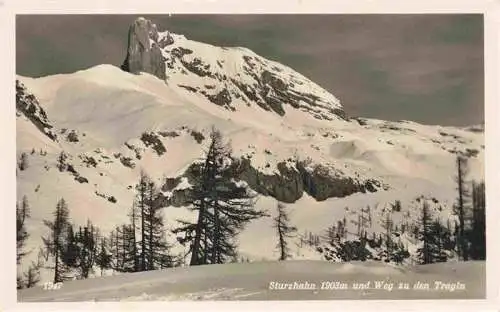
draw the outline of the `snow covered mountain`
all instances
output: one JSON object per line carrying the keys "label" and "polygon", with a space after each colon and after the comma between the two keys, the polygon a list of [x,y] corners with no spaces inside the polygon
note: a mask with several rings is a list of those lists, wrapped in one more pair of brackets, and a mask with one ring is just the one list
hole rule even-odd
{"label": "snow covered mountain", "polygon": [[[290,209],[292,222],[301,232],[311,231],[319,234],[336,221],[347,217],[349,227],[354,229],[361,209],[370,205],[374,214],[371,232],[381,232],[383,219],[394,200],[402,200],[403,208],[394,218],[415,220],[419,214],[421,196],[434,200],[431,209],[445,220],[449,218],[455,194],[453,179],[456,155],[460,153],[469,157],[472,178],[482,179],[484,160],[484,132],[478,127],[461,128],[423,125],[409,121],[387,121],[364,118],[349,118],[336,97],[290,68],[262,57],[245,48],[223,48],[190,40],[181,35],[160,31],[149,21],[138,18],[130,28],[127,58],[121,68],[110,65],[101,65],[74,73],[35,78],[18,76],[16,82],[17,106],[17,154],[27,153],[28,167],[17,171],[17,200],[26,195],[32,206],[32,218],[28,219],[29,247],[33,252],[23,260],[26,264],[33,260],[47,230],[42,221],[49,219],[58,199],[64,197],[68,203],[73,221],[80,225],[89,218],[106,233],[127,220],[140,170],[145,170],[163,189],[166,222],[171,227],[176,225],[176,219],[193,217],[184,204],[189,193],[192,164],[204,155],[211,127],[216,126],[230,140],[235,158],[234,178],[245,182],[260,195],[257,206],[273,215],[277,201],[285,202]],[[239,237],[239,253],[253,260],[276,259],[275,236],[271,218],[264,218],[251,223]],[[323,255],[310,247],[293,247],[295,259],[323,259]],[[56,167],[57,157],[62,150],[68,155],[68,171],[61,172]],[[405,241],[414,252],[416,248],[409,238]]]}

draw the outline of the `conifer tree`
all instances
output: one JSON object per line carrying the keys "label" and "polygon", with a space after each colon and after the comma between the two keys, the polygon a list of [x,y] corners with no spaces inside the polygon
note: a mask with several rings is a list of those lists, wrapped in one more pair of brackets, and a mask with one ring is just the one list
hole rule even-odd
{"label": "conifer tree", "polygon": [[66,171],[67,165],[66,161],[68,157],[63,150],[62,150],[58,156],[57,161],[57,167],[60,172]]}
{"label": "conifer tree", "polygon": [[233,258],[237,253],[234,239],[247,223],[254,219],[264,216],[263,212],[257,211],[253,208],[255,195],[251,194],[246,186],[237,184],[233,181],[230,167],[231,157],[231,150],[229,144],[224,143],[221,133],[213,128],[210,137],[210,144],[204,160],[197,172],[192,191],[191,209],[198,213],[196,222],[192,223],[180,220],[181,226],[172,232],[176,234],[185,234],[178,239],[185,244],[189,242],[189,251],[191,255],[190,265],[196,265],[212,263],[223,263]]}
{"label": "conifer tree", "polygon": [[[135,230],[133,229],[131,224],[123,224],[118,230],[118,236],[121,240],[119,242],[119,255],[121,266],[119,270],[125,272],[136,272],[136,261],[138,255],[135,252],[138,250],[134,244],[134,240]],[[140,270],[142,270],[142,263],[140,263]],[[144,252],[144,257],[146,254]],[[146,261],[144,264],[146,265]]]}
{"label": "conifer tree", "polygon": [[108,241],[109,243],[110,263],[110,268],[114,270],[117,270],[118,266],[118,246],[116,234],[116,228],[109,233]]}
{"label": "conifer tree", "polygon": [[467,182],[468,165],[466,157],[461,156],[457,156],[456,161],[456,165],[457,173],[455,179],[457,186],[457,193],[458,191],[457,201],[454,207],[454,212],[458,217],[459,222],[458,225],[457,242],[458,252],[461,258],[465,261],[467,261],[469,257],[468,254],[468,246],[466,234],[467,211],[468,207],[467,208],[469,193],[469,191],[466,186]]}
{"label": "conifer tree", "polygon": [[419,238],[423,244],[417,251],[419,259],[422,264],[426,264],[433,263],[434,261],[431,248],[432,240],[431,219],[428,203],[424,200],[421,213],[420,224]]}
{"label": "conifer tree", "polygon": [[131,248],[130,239],[131,236],[129,232],[130,232],[126,225],[122,225],[116,226],[114,230],[110,232],[109,241],[109,250],[111,258],[111,268],[119,272],[135,272],[133,259],[130,258],[132,253],[129,251],[134,248]]}
{"label": "conifer tree", "polygon": [[393,232],[393,224],[392,217],[390,212],[389,212],[387,213],[386,214],[386,218],[383,223],[383,227],[386,231],[385,236],[385,242],[386,246],[387,258],[390,258],[391,252],[392,254],[393,244],[392,236]]}
{"label": "conifer tree", "polygon": [[20,156],[19,163],[18,161],[18,166],[19,170],[23,171],[27,169],[29,164],[28,161],[28,154],[26,152],[22,152]]}
{"label": "conifer tree", "polygon": [[468,234],[471,245],[470,256],[472,260],[486,260],[486,229],[485,222],[486,224],[485,216],[486,218],[485,195],[485,186],[484,182],[480,182],[479,184],[473,183],[472,190],[472,224],[469,235]]}
{"label": "conifer tree", "polygon": [[446,228],[442,226],[442,225],[438,218],[431,223],[430,230],[431,231],[430,238],[429,248],[432,256],[433,262],[446,262],[448,257],[445,251],[446,239],[447,234],[446,232]]}
{"label": "conifer tree", "polygon": [[20,205],[16,203],[16,260],[19,265],[21,258],[28,253],[24,251],[25,243],[29,236],[25,225],[26,219],[30,217],[30,209],[27,197],[23,195],[22,201]]}
{"label": "conifer tree", "polygon": [[145,213],[146,220],[145,224],[146,228],[145,235],[146,233],[147,249],[147,270],[154,270],[159,268],[170,267],[173,265],[173,260],[170,254],[170,246],[166,240],[163,220],[162,207],[158,198],[158,191],[154,182],[149,180],[146,190],[147,197],[146,214]]}
{"label": "conifer tree", "polygon": [[99,251],[96,257],[96,263],[99,267],[100,268],[101,276],[103,275],[103,271],[106,269],[110,269],[112,266],[112,255],[109,250],[108,241],[105,237],[102,237],[100,243],[99,247]]}
{"label": "conifer tree", "polygon": [[78,252],[77,253],[77,259],[73,265],[79,269],[81,278],[87,278],[92,271],[97,257],[97,252],[98,232],[96,227],[89,221],[88,221],[86,226],[78,228],[80,229],[75,236],[75,241]]}
{"label": "conifer tree", "polygon": [[68,225],[66,229],[65,241],[61,249],[61,261],[65,264],[67,268],[73,267],[74,268],[78,266],[79,248],[77,243],[77,239],[75,235],[73,225]]}
{"label": "conifer tree", "polygon": [[333,246],[335,243],[340,241],[340,237],[338,236],[337,229],[335,225],[331,225],[326,231],[326,238],[329,244]]}
{"label": "conifer tree", "polygon": [[345,217],[342,222],[342,220],[338,220],[337,223],[337,236],[342,239],[344,239],[346,236],[346,231],[345,226],[346,224]]}
{"label": "conifer tree", "polygon": [[[140,268],[139,263],[139,254],[137,246],[138,246],[137,235],[137,220],[138,216],[137,211],[136,204],[135,200],[132,206],[130,216],[131,224],[131,228],[130,230],[132,250],[130,256],[133,257],[133,265],[134,271],[139,271]],[[139,200],[140,199],[139,194],[137,194]]]}
{"label": "conifer tree", "polygon": [[50,234],[46,237],[42,238],[46,249],[49,254],[53,256],[54,260],[54,283],[62,282],[64,277],[65,267],[62,258],[63,248],[66,242],[65,240],[68,227],[71,227],[69,220],[69,210],[65,200],[63,198],[59,200],[53,213],[54,218],[53,221],[44,220],[44,224],[50,229]]}
{"label": "conifer tree", "polygon": [[[136,197],[136,206],[138,209],[138,217],[140,221],[140,251],[140,271],[144,271],[147,269],[146,256],[147,255],[146,246],[147,241],[146,238],[146,219],[148,200],[147,195],[147,191],[148,185],[150,181],[145,172],[141,171],[140,180],[136,187],[137,194]],[[134,237],[135,235],[135,228],[134,230]]]}
{"label": "conifer tree", "polygon": [[27,272],[24,273],[24,287],[29,288],[34,287],[40,280],[40,268],[41,264],[40,263],[32,262],[30,266],[27,271]]}
{"label": "conifer tree", "polygon": [[295,226],[290,226],[290,220],[289,215],[286,209],[285,205],[278,201],[277,207],[278,213],[274,220],[274,227],[277,231],[278,239],[277,247],[279,251],[280,255],[279,260],[284,260],[288,259],[291,255],[290,254],[290,248],[289,250],[287,239],[292,238],[295,233],[296,233],[297,229]]}

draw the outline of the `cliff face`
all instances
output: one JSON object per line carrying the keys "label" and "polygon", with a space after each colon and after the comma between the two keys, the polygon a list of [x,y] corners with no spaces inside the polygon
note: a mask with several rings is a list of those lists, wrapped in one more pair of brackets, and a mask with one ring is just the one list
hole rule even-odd
{"label": "cliff face", "polygon": [[123,70],[133,73],[146,72],[154,75],[161,79],[166,79],[165,66],[165,60],[162,55],[158,41],[158,32],[155,25],[151,23],[151,21],[139,18],[130,27],[128,37],[128,44],[127,55],[122,67]]}
{"label": "cliff face", "polygon": [[339,100],[333,95],[301,74],[288,67],[260,56],[248,49],[235,47],[219,47],[191,40],[182,35],[160,30],[150,21],[139,17],[129,28],[127,56],[122,66],[123,70],[133,73],[146,72],[168,82],[169,86],[182,88],[184,92],[190,92],[189,96],[203,97],[212,103],[231,111],[236,111],[242,106],[257,106],[261,109],[284,117],[288,109],[304,111],[319,120],[331,121],[349,119]]}
{"label": "cliff face", "polygon": [[[305,161],[299,161],[295,163],[283,161],[277,164],[278,172],[272,175],[264,173],[253,167],[247,158],[235,159],[230,168],[232,176],[237,180],[246,182],[251,189],[262,195],[273,197],[277,200],[286,203],[294,203],[303,196],[304,192],[320,202],[333,197],[339,198],[348,196],[358,192],[362,193],[375,192],[382,189],[386,190],[388,186],[377,180],[369,179],[358,181],[338,171],[336,175],[330,172],[325,166],[309,164]],[[171,197],[162,199],[165,206],[186,206],[192,200],[190,188],[175,189],[185,177],[189,183],[194,184],[196,177],[200,176],[201,172],[200,164],[193,163],[182,176],[168,179],[162,187],[163,191],[171,192]]]}

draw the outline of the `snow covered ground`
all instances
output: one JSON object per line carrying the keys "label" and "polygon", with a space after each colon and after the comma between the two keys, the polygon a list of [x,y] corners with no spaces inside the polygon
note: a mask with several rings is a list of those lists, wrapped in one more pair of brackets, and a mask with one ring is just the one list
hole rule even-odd
{"label": "snow covered ground", "polygon": [[161,301],[184,300],[318,300],[341,299],[485,299],[485,262],[452,262],[410,267],[396,266],[378,262],[331,263],[322,261],[304,261],[238,263],[188,267],[101,277],[83,280],[65,282],[59,290],[44,290],[39,286],[18,291],[18,301],[26,302],[81,301]]}

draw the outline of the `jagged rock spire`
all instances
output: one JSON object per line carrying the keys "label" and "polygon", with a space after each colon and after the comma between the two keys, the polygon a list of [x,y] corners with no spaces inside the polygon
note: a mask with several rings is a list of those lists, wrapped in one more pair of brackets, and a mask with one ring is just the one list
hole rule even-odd
{"label": "jagged rock spire", "polygon": [[161,79],[166,79],[166,69],[165,62],[158,44],[159,35],[155,24],[141,17],[136,19],[129,29],[127,55],[121,68],[126,71],[133,73],[146,72],[154,75]]}

